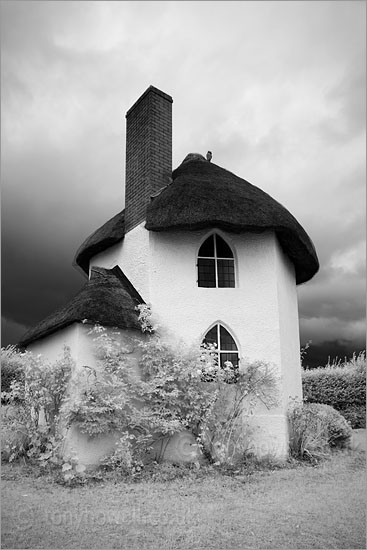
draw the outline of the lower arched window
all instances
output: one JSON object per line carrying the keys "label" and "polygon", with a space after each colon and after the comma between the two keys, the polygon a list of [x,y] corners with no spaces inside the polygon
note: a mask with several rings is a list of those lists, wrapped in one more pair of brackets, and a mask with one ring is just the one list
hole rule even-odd
{"label": "lower arched window", "polygon": [[215,350],[218,355],[218,363],[222,369],[229,366],[231,370],[231,374],[228,381],[230,382],[234,382],[238,379],[239,361],[239,357],[238,348],[234,339],[225,327],[218,323],[211,328],[206,334],[203,340],[203,344],[209,345],[213,345]]}

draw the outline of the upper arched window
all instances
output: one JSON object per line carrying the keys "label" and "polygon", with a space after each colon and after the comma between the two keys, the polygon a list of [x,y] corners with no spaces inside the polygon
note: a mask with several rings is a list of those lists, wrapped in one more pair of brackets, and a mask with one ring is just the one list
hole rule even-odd
{"label": "upper arched window", "polygon": [[235,287],[234,259],[232,251],[228,244],[224,240],[223,238],[216,234],[211,234],[204,242],[199,249],[198,258],[198,287]]}

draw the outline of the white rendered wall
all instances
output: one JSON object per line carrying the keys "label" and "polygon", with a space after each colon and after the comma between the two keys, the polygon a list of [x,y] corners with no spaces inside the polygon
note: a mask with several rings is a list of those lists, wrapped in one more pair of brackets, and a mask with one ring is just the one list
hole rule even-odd
{"label": "white rendered wall", "polygon": [[63,356],[63,350],[64,346],[68,346],[73,352],[73,358],[78,364],[78,327],[77,323],[75,323],[46,337],[39,339],[27,346],[27,350],[37,355],[40,354],[46,359],[51,362],[53,362],[59,359]]}
{"label": "white rendered wall", "polygon": [[155,316],[162,327],[189,343],[202,338],[211,325],[220,320],[229,329],[241,346],[241,354],[250,358],[276,361],[280,360],[276,270],[276,238],[272,232],[257,234],[246,233],[238,235],[217,231],[230,245],[235,255],[236,275],[236,288],[198,288],[197,283],[197,255],[200,245],[210,233],[206,230],[191,232],[148,232],[142,224],[127,233],[122,242],[93,257],[89,265],[110,268],[118,265],[145,300],[151,304]]}
{"label": "white rendered wall", "polygon": [[274,364],[280,379],[281,395],[279,406],[271,411],[260,407],[253,421],[255,429],[254,447],[257,454],[267,454],[266,451],[279,456],[286,456],[288,447],[288,436],[286,414],[289,397],[302,395],[299,353],[299,342],[298,313],[294,266],[284,254],[273,232],[234,234],[216,230],[233,249],[235,260],[236,288],[199,288],[197,284],[197,256],[200,246],[212,231],[195,231],[148,232],[142,224],[126,235],[122,243],[93,258],[91,264],[111,268],[117,263],[147,303],[151,304],[154,317],[166,337],[179,338],[190,344],[200,341],[210,327],[218,321],[228,329],[238,344],[240,356],[253,360],[262,360]]}
{"label": "white rendered wall", "polygon": [[[190,344],[203,337],[213,323],[218,322],[227,327],[238,343],[240,356],[253,360],[263,360],[273,364],[280,378],[282,374],[281,361],[281,344],[277,276],[281,275],[277,267],[277,239],[271,231],[260,234],[249,233],[236,235],[217,231],[231,247],[235,256],[236,288],[203,288],[197,286],[197,256],[199,248],[210,232],[204,230],[196,232],[151,233],[150,259],[151,263],[150,298],[152,309],[161,325]],[[255,416],[244,421],[249,422],[253,429],[251,448],[256,455],[271,454],[282,458],[287,456],[288,436],[284,407],[281,402],[279,407],[269,410],[262,406],[258,407]]]}
{"label": "white rendered wall", "polygon": [[90,262],[90,267],[97,266],[111,269],[118,264],[124,273],[145,301],[149,301],[149,232],[144,228],[145,222],[144,222],[127,233],[122,241],[93,257]]}
{"label": "white rendered wall", "polygon": [[[35,354],[40,354],[48,361],[52,363],[62,357],[64,345],[70,348],[72,358],[75,362],[75,369],[72,374],[69,390],[69,397],[78,397],[80,389],[75,382],[78,373],[85,365],[99,370],[100,366],[93,349],[93,335],[88,334],[92,326],[78,323],[73,324],[33,343],[28,346],[28,350]],[[67,432],[63,450],[65,458],[75,453],[79,462],[86,465],[93,465],[98,464],[99,460],[113,450],[119,437],[117,432],[91,438],[87,434],[83,434],[76,426],[71,426]],[[139,335],[136,331],[118,331],[107,329],[108,334],[113,334],[121,343],[127,351],[129,359],[137,368],[139,352],[134,342]]]}
{"label": "white rendered wall", "polygon": [[292,398],[298,398],[302,399],[302,384],[300,354],[299,320],[298,311],[298,301],[295,280],[295,271],[294,266],[287,256],[283,252],[278,242],[276,249],[277,271],[277,279],[279,314],[281,353],[281,367],[283,379],[283,404],[286,408]]}
{"label": "white rendered wall", "polygon": [[[27,349],[35,354],[40,354],[51,363],[63,357],[63,349],[66,344],[70,349],[72,358],[75,362],[76,369],[80,369],[84,364],[93,368],[98,368],[98,363],[93,348],[93,342],[94,334],[88,334],[93,327],[90,325],[75,322],[69,326],[36,341],[30,344]],[[108,334],[116,334],[117,339],[134,355],[132,342],[139,334],[135,331],[116,331],[106,328]]]}
{"label": "white rendered wall", "polygon": [[231,247],[235,256],[236,288],[205,288],[197,286],[197,256],[200,245],[210,233],[206,230],[195,232],[173,232],[151,233],[150,258],[150,302],[159,322],[188,343],[202,338],[213,323],[220,322],[230,330],[240,346],[240,354],[251,359],[261,359],[278,362],[280,358],[278,320],[278,310],[275,274],[275,239],[272,233],[236,235],[217,231]]}

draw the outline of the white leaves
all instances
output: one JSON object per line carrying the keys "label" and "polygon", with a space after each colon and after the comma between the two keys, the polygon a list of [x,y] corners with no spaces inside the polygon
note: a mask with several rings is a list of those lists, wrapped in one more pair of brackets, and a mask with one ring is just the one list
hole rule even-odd
{"label": "white leaves", "polygon": [[138,320],[141,326],[142,332],[154,333],[157,329],[159,325],[154,325],[152,322],[152,313],[151,308],[149,304],[140,304],[134,308],[139,312]]}
{"label": "white leaves", "polygon": [[52,455],[53,454],[52,451],[47,451],[49,452],[41,453],[41,454],[39,458],[38,459],[38,460],[43,461],[45,461],[49,459]]}

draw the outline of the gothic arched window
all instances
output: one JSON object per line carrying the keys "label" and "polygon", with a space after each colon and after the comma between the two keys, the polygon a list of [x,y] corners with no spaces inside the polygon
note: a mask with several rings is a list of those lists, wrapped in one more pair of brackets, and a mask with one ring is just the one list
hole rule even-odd
{"label": "gothic arched window", "polygon": [[215,350],[218,354],[219,363],[220,367],[224,369],[228,360],[232,365],[233,369],[233,373],[228,381],[235,382],[238,376],[239,362],[239,357],[238,348],[234,339],[227,329],[218,323],[211,328],[206,334],[203,340],[203,344],[209,345],[213,345]]}
{"label": "gothic arched window", "polygon": [[197,266],[198,268],[198,287],[235,287],[234,258],[232,251],[228,244],[225,242],[223,238],[216,234],[211,234],[204,242],[199,249]]}

